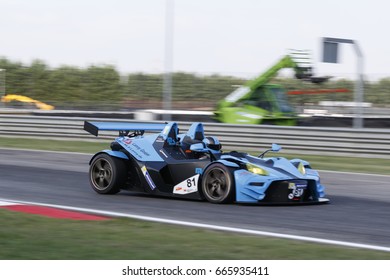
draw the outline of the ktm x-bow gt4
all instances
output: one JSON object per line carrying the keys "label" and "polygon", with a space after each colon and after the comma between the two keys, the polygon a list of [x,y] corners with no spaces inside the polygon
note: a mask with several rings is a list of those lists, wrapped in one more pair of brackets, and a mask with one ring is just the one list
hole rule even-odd
{"label": "ktm x-bow gt4", "polygon": [[202,123],[193,123],[186,133],[179,134],[178,126],[176,122],[164,123],[85,122],[84,129],[97,137],[100,130],[119,131],[119,136],[111,144],[110,149],[104,150],[95,154],[90,161],[89,178],[92,187],[98,194],[115,194],[122,190],[127,190],[165,196],[204,200],[214,203],[228,203],[232,202],[262,204],[306,204],[325,203],[329,201],[325,196],[324,187],[320,182],[319,174],[306,161],[299,159],[288,160],[283,157],[265,157],[266,152],[277,152],[281,147],[273,143],[272,148],[257,156],[235,151],[225,153],[221,152],[221,145],[217,137],[205,136]]}

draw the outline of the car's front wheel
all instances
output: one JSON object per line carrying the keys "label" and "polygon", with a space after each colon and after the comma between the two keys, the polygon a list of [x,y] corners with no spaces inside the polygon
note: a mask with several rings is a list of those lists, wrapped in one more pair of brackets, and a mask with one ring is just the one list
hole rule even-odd
{"label": "car's front wheel", "polygon": [[205,171],[202,176],[202,192],[204,196],[209,202],[214,203],[228,203],[233,201],[234,195],[234,183],[233,176],[229,168],[219,163],[215,163],[208,167]]}
{"label": "car's front wheel", "polygon": [[91,186],[97,193],[102,194],[114,194],[119,192],[121,188],[125,185],[127,177],[127,169],[124,161],[120,159],[111,156],[107,154],[102,153],[97,155],[93,160],[90,166],[89,173],[89,178]]}

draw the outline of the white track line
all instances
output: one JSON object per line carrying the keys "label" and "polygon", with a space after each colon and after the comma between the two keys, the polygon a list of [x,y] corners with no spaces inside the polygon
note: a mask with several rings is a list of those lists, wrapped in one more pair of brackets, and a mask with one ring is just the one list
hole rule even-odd
{"label": "white track line", "polygon": [[177,220],[157,218],[153,217],[133,214],[128,214],[110,211],[106,211],[94,209],[75,207],[60,205],[41,203],[3,199],[0,198],[4,203],[15,203],[36,205],[63,209],[91,213],[99,215],[130,218],[147,221],[163,223],[184,226],[194,227],[206,229],[237,233],[254,235],[288,239],[332,245],[351,247],[389,252],[390,252],[390,247],[387,247],[360,243],[348,242],[334,240],[318,238],[302,236],[278,233],[262,231],[221,226],[199,223],[189,222]]}

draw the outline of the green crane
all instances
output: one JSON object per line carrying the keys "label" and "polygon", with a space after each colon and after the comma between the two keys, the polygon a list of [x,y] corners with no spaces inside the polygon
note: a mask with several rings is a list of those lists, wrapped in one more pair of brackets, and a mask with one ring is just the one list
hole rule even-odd
{"label": "green crane", "polygon": [[329,79],[329,77],[314,77],[308,51],[294,51],[282,58],[265,72],[259,76],[243,85],[238,88],[217,104],[217,108],[215,112],[215,116],[218,121],[227,123],[246,124],[266,124],[289,125],[296,125],[297,120],[297,116],[287,100],[284,89],[280,85],[268,84],[271,79],[275,77],[280,70],[286,68],[292,68],[295,72],[295,78],[315,83],[321,83]]}

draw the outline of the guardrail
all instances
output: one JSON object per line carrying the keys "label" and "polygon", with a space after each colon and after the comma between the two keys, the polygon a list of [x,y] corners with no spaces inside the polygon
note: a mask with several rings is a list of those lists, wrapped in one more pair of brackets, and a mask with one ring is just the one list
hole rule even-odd
{"label": "guardrail", "polygon": [[[218,137],[223,146],[223,150],[234,150],[255,152],[259,153],[269,147],[271,143],[278,143],[283,147],[283,151],[289,153],[365,157],[390,158],[390,129],[363,129],[341,128],[295,127],[260,125],[236,125],[216,123],[204,123],[206,134]],[[97,139],[83,130],[84,120],[98,121],[140,122],[135,120],[67,117],[48,117],[24,115],[0,115],[0,136],[13,137],[29,137],[49,139],[101,141],[106,140],[111,140],[118,134],[113,132],[102,132]],[[179,126],[182,132],[187,130],[191,123],[185,122],[179,122]]]}

